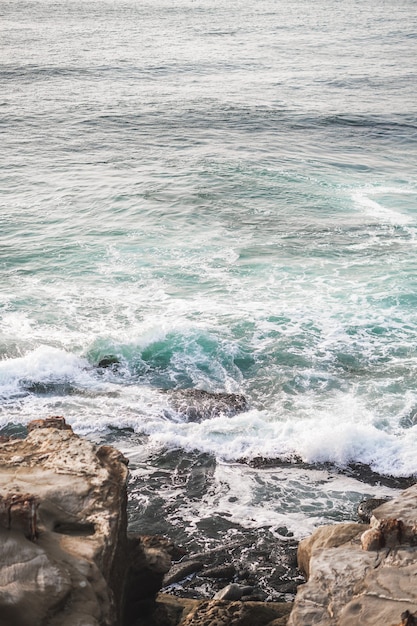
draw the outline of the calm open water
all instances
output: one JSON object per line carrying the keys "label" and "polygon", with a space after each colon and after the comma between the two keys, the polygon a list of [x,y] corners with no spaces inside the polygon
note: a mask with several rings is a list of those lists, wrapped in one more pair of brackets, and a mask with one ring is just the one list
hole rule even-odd
{"label": "calm open water", "polygon": [[[417,472],[417,14],[415,1],[250,0],[126,0],[0,0],[0,424],[10,433],[34,417],[63,414],[79,434],[116,443],[131,459],[131,526],[159,530],[203,546],[247,528],[279,533],[284,525],[299,538],[321,523],[351,518],[363,495],[389,495],[395,491],[381,485],[373,487],[320,465],[368,464],[376,473],[407,477]],[[187,388],[244,393],[250,409],[238,415],[190,423],[168,410],[165,389]],[[236,461],[258,457],[303,460],[290,467],[255,469]],[[120,368],[97,371],[98,360],[109,355],[119,358]]]}

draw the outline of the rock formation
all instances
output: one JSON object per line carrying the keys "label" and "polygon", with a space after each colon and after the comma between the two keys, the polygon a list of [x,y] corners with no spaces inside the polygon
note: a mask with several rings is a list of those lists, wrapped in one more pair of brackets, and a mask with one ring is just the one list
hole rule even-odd
{"label": "rock formation", "polygon": [[187,418],[188,421],[196,422],[216,417],[222,414],[229,416],[233,416],[237,413],[247,410],[247,402],[244,396],[239,394],[219,393],[211,393],[203,390],[193,389],[180,389],[167,391],[170,406],[178,413]]}
{"label": "rock formation", "polygon": [[62,418],[32,421],[27,439],[10,440],[0,444],[0,626],[113,626],[121,623],[121,614],[125,559],[120,559],[120,553],[125,550],[126,536],[126,494],[127,462],[119,452],[107,446],[98,447],[75,435]]}
{"label": "rock formation", "polygon": [[369,527],[362,524],[342,524],[318,528],[312,536],[300,542],[298,553],[299,564],[309,578],[307,583],[299,587],[292,613],[288,622],[289,626],[305,626],[316,624],[323,626],[369,626],[413,624],[417,610],[417,587],[415,583],[417,576],[417,485],[413,485],[396,498],[373,509]]}
{"label": "rock formation", "polygon": [[184,552],[167,539],[155,536],[128,536],[127,531],[126,506],[127,459],[112,447],[95,445],[75,435],[62,417],[31,421],[26,439],[0,439],[0,626],[203,626],[285,626],[307,626],[315,624],[322,626],[417,626],[417,485],[410,487],[398,497],[373,508],[379,502],[371,502],[366,511],[371,516],[369,525],[352,523],[322,527],[298,546],[298,560],[309,581],[300,587],[290,616],[290,603],[252,602],[251,588],[233,582],[224,587],[213,600],[186,600],[158,593],[160,589],[185,576],[205,576],[234,577],[235,572],[230,563],[207,567],[203,557],[186,560],[172,567],[171,561],[184,559]]}
{"label": "rock formation", "polygon": [[[75,435],[63,418],[54,417],[29,423],[27,439],[1,439],[0,444],[0,626],[200,626],[207,624],[221,626],[285,626],[291,604],[225,600],[240,597],[247,589],[238,585],[227,585],[221,599],[211,601],[179,599],[158,593],[162,585],[188,573],[202,566],[199,561],[189,561],[176,568],[170,561],[183,558],[184,552],[168,539],[156,536],[127,535],[126,501],[127,460],[111,446],[97,446]],[[240,592],[230,597],[230,589]]]}

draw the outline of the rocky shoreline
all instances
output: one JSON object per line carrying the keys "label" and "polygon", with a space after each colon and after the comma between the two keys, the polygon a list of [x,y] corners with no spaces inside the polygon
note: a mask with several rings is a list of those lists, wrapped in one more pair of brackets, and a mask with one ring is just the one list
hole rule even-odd
{"label": "rocky shoreline", "polygon": [[[127,497],[128,461],[120,452],[108,445],[98,446],[76,435],[61,416],[30,422],[26,439],[3,439],[0,445],[0,626],[203,626],[306,626],[313,624],[349,626],[359,624],[416,624],[417,602],[414,580],[417,575],[417,485],[410,487],[397,498],[388,502],[376,501],[362,508],[362,516],[369,524],[349,523],[322,527],[298,545],[298,564],[309,581],[298,588],[295,602],[271,602],[259,589],[253,572],[236,569],[233,554],[242,550],[242,542],[190,555],[166,538],[155,535],[128,534],[127,529]],[[298,584],[304,582],[297,568],[297,541],[287,538],[275,541],[272,554],[257,544],[259,562],[273,566],[275,588],[281,589],[283,599],[296,592]],[[211,599],[200,599],[204,584],[217,591]],[[181,581],[181,591],[175,587]]]}

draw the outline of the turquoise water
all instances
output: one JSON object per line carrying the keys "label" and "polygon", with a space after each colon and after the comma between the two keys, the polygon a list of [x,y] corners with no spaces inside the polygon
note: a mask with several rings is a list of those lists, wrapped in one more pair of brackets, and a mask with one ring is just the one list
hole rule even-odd
{"label": "turquoise water", "polygon": [[[134,475],[143,478],[168,450],[207,454],[217,462],[213,491],[206,493],[205,507],[214,515],[227,515],[247,527],[288,525],[299,536],[323,521],[350,517],[362,495],[386,492],[331,474],[332,492],[319,470],[282,469],[293,487],[281,492],[266,471],[244,468],[235,461],[260,457],[344,466],[363,462],[379,473],[405,477],[417,473],[415,449],[417,422],[417,98],[417,17],[414,1],[383,2],[262,0],[144,2],[140,1],[1,1],[0,82],[0,304],[0,424],[9,429],[37,417],[62,413],[77,431],[98,440],[110,436],[131,457]],[[167,411],[167,398],[161,389],[192,388],[245,394],[250,410],[232,417],[221,416],[195,424]],[[202,509],[192,510],[182,491],[176,514],[195,522]],[[111,355],[120,359],[119,369],[97,371],[99,359]],[[222,497],[235,492],[240,484],[231,512]]]}

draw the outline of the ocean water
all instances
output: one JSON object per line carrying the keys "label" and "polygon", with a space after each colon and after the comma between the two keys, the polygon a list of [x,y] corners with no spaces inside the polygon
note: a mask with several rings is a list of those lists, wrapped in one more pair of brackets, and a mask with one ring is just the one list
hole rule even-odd
{"label": "ocean water", "polygon": [[[365,496],[397,493],[382,480],[371,486],[343,471],[353,464],[369,466],[375,474],[405,477],[416,475],[417,395],[417,16],[415,0],[371,1],[203,0],[0,0],[0,425],[5,432],[18,432],[30,419],[62,414],[78,433],[119,446],[131,460],[131,526],[159,530],[196,545],[210,545],[244,530],[304,536],[319,524],[354,518],[356,504]],[[166,390],[186,388],[245,394],[249,410],[231,417],[221,415],[195,424],[169,409]],[[273,468],[243,464],[259,457],[278,460]],[[117,357],[120,366],[103,370],[96,366],[106,356]]]}

